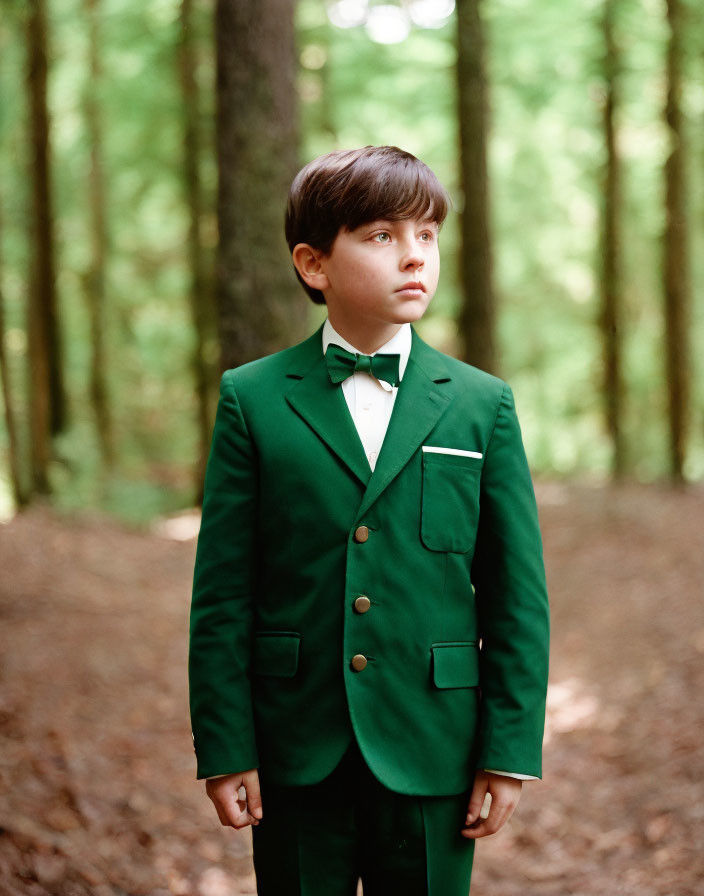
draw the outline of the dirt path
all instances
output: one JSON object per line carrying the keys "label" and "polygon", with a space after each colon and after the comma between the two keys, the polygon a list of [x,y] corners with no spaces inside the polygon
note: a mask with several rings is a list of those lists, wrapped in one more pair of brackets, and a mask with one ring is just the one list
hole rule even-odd
{"label": "dirt path", "polygon": [[[0,894],[231,896],[255,892],[248,833],[222,829],[195,773],[187,707],[186,666],[188,608],[195,542],[129,532],[103,517],[84,515],[71,521],[37,507],[0,530]],[[553,617],[553,644],[544,781],[526,784],[520,807],[505,832],[478,843],[471,896],[696,896],[704,893],[704,760],[700,746],[704,728],[704,488],[680,492],[634,485],[614,490],[540,482],[538,490]]]}

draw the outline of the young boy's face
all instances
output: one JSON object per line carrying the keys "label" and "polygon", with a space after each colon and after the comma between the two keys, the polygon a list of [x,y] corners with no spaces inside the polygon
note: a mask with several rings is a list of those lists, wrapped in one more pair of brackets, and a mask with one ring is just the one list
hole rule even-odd
{"label": "young boy's face", "polygon": [[399,324],[415,321],[422,317],[435,293],[439,277],[438,225],[433,220],[410,218],[401,220],[379,220],[364,224],[352,231],[340,229],[328,256],[312,249],[317,265],[315,282],[310,284],[324,293],[328,307],[342,317],[360,322],[367,319],[370,324]]}

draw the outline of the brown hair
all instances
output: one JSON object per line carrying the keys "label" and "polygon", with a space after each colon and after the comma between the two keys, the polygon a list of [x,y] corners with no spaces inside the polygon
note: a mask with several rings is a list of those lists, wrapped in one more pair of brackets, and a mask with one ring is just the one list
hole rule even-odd
{"label": "brown hair", "polygon": [[[300,170],[290,187],[285,218],[285,235],[291,252],[298,243],[307,243],[328,255],[341,228],[351,231],[364,224],[379,219],[396,220],[427,217],[441,226],[447,214],[451,200],[434,173],[427,165],[411,154],[394,146],[368,146],[358,149],[333,151],[311,161]],[[307,286],[296,269],[296,275],[313,302],[324,305],[325,301],[322,291]]]}

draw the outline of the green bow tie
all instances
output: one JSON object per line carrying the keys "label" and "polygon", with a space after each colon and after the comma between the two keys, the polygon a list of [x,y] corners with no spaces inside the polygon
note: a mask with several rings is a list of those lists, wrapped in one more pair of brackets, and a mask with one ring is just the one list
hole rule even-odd
{"label": "green bow tie", "polygon": [[351,352],[332,342],[326,347],[325,358],[332,383],[335,384],[344,380],[357,371],[365,371],[395,387],[400,381],[399,367],[400,363],[400,353],[377,354],[373,356]]}

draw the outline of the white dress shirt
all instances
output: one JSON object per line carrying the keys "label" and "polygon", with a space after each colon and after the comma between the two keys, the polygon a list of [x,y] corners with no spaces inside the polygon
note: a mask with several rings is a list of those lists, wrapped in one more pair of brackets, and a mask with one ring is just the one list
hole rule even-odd
{"label": "white dress shirt", "polygon": [[[399,386],[392,386],[387,382],[379,380],[367,371],[356,371],[341,382],[342,390],[371,468],[373,472],[386,433]],[[403,323],[392,338],[370,355],[381,353],[399,353],[399,379],[403,378],[410,353],[412,338],[410,323]],[[335,331],[330,321],[326,318],[322,331],[322,350],[324,354],[330,341],[351,352],[364,354]],[[486,769],[493,773],[531,781],[536,776]]]}
{"label": "white dress shirt", "polygon": [[[374,470],[395,402],[398,387],[377,379],[371,373],[364,371],[356,371],[341,382],[342,390],[372,470]],[[410,323],[404,323],[393,337],[375,352],[369,353],[373,356],[378,353],[399,353],[399,375],[402,379],[408,360],[412,338]],[[330,341],[352,352],[365,355],[335,331],[330,321],[326,318],[322,333],[322,349],[324,354]]]}

